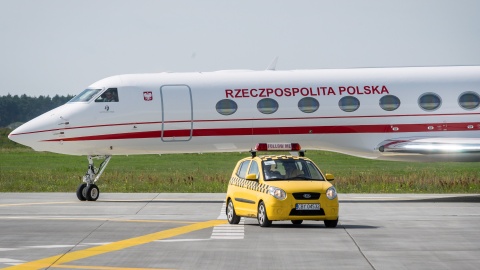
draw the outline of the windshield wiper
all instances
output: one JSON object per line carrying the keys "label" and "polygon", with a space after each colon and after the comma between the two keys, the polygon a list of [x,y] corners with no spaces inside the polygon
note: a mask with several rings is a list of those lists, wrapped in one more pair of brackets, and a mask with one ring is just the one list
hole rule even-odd
{"label": "windshield wiper", "polygon": [[313,179],[311,177],[301,176],[296,176],[288,179],[293,180],[299,179],[302,180],[309,180]]}
{"label": "windshield wiper", "polygon": [[280,180],[278,179],[284,180],[284,178],[280,176],[274,176],[272,177],[271,177],[265,180],[268,180],[266,181],[275,180]]}

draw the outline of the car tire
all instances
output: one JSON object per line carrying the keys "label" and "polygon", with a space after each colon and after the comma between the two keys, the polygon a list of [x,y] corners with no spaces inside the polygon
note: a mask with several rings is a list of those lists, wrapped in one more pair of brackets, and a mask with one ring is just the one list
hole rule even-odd
{"label": "car tire", "polygon": [[230,224],[238,224],[240,221],[240,217],[236,215],[236,214],[232,200],[229,199],[227,204],[226,211],[227,219]]}
{"label": "car tire", "polygon": [[334,220],[324,220],[325,227],[330,228],[335,228],[337,226],[338,220],[338,219]]}
{"label": "car tire", "polygon": [[291,220],[291,223],[295,225],[299,225],[302,224],[303,220]]}
{"label": "car tire", "polygon": [[265,205],[263,201],[261,201],[258,206],[257,217],[258,222],[261,227],[267,227],[271,226],[272,222],[268,218]]}

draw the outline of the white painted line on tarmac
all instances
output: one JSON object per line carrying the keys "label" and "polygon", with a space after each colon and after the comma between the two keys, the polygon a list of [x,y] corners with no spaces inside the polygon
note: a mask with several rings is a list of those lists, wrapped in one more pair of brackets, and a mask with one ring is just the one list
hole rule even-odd
{"label": "white painted line on tarmac", "polygon": [[[211,239],[230,239],[235,240],[240,239],[244,239],[244,225],[245,219],[242,217],[239,223],[239,224],[234,225],[232,224],[228,224],[218,225],[214,227],[212,232]],[[226,207],[226,203],[224,201],[221,208],[219,217],[216,219],[223,219],[223,220],[227,219],[227,217],[225,211]]]}
{"label": "white painted line on tarmac", "polygon": [[0,258],[0,263],[8,265],[17,265],[25,262],[26,261],[13,259],[7,258]]}

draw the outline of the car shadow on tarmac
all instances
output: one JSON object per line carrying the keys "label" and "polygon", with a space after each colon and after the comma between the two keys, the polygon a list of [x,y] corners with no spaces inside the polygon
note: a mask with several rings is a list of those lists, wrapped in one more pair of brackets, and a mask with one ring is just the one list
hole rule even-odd
{"label": "car shadow on tarmac", "polygon": [[[274,223],[267,229],[273,229],[277,228],[281,229],[288,228],[295,229],[293,228],[310,229],[324,229],[328,230],[343,229],[375,229],[380,228],[376,226],[364,225],[346,224],[344,225],[339,223],[336,228],[326,228],[322,221],[318,221],[320,222],[317,224],[311,224],[313,223],[299,225],[280,223]],[[259,227],[259,225],[257,224],[252,223],[250,224],[245,224],[245,226]]]}

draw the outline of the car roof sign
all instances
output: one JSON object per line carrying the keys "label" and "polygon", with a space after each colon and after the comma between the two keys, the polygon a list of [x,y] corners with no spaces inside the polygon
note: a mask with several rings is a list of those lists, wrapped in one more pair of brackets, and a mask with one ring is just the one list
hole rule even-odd
{"label": "car roof sign", "polygon": [[255,148],[255,150],[260,151],[299,151],[302,149],[301,148],[300,144],[296,143],[258,143]]}

